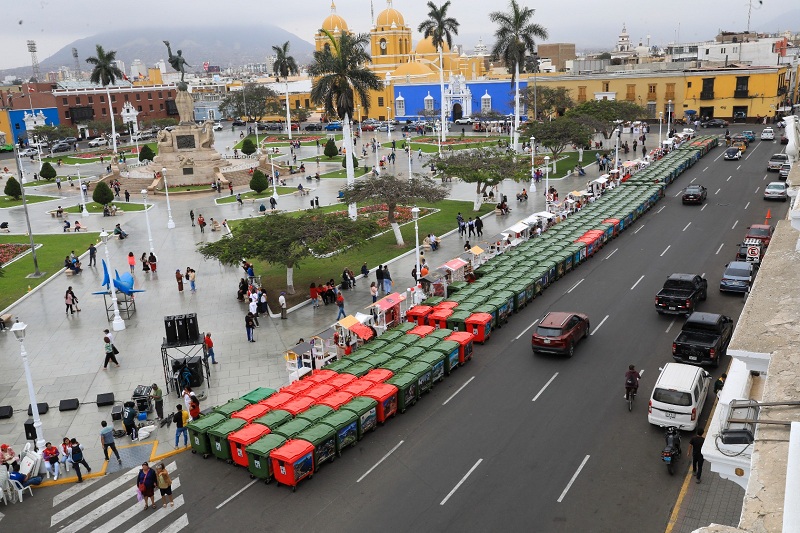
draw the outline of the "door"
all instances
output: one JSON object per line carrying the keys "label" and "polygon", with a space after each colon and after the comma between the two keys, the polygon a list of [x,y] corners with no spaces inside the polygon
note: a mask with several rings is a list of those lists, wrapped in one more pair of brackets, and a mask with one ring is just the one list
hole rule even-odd
{"label": "door", "polygon": [[702,105],[699,109],[700,117],[701,117],[701,121],[706,120],[713,118],[714,118],[714,106],[702,107]]}
{"label": "door", "polygon": [[460,103],[456,103],[453,105],[452,112],[452,120],[454,121],[463,118],[463,109]]}

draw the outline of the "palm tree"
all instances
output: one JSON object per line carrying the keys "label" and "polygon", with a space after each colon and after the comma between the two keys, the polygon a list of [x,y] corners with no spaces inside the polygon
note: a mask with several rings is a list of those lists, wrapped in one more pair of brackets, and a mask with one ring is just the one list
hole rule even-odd
{"label": "palm tree", "polygon": [[[383,89],[383,84],[380,78],[366,66],[372,60],[370,55],[365,49],[370,41],[368,34],[354,34],[343,32],[337,36],[326,30],[321,31],[328,38],[323,48],[314,52],[314,62],[309,69],[309,73],[314,79],[311,92],[311,99],[314,104],[323,106],[328,116],[335,116],[342,119],[347,179],[348,186],[354,183],[354,170],[352,162],[353,147],[350,123],[356,104],[356,95],[367,113],[371,102],[369,91]],[[348,208],[351,219],[357,218],[356,203],[351,203]]]}
{"label": "palm tree", "polygon": [[[419,32],[423,33],[424,38],[431,37],[432,43],[438,50],[439,58],[439,62],[441,101],[440,105],[441,109],[441,139],[443,143],[446,139],[446,112],[444,103],[443,54],[443,44],[447,41],[448,47],[452,49],[452,36],[458,34],[458,29],[459,23],[453,18],[447,16],[447,11],[451,3],[449,0],[438,7],[432,1],[428,1],[427,5],[429,9],[428,19],[420,24],[418,28]],[[441,144],[438,151],[441,155]]]}
{"label": "palm tree", "polygon": [[292,139],[290,114],[288,89],[288,79],[289,75],[297,75],[299,71],[298,67],[294,58],[288,53],[290,44],[287,40],[282,46],[271,46],[277,56],[273,66],[273,74],[278,75],[284,79],[286,86],[286,109],[287,127],[289,139]]}
{"label": "palm tree", "polygon": [[532,22],[535,10],[528,7],[520,7],[516,0],[510,0],[509,12],[492,12],[489,17],[491,21],[498,25],[495,35],[496,40],[492,52],[494,56],[503,59],[507,67],[514,66],[511,82],[515,87],[515,116],[513,144],[516,150],[519,142],[520,108],[519,103],[519,81],[520,65],[524,65],[526,52],[533,52],[535,48],[534,38],[547,39],[548,35],[547,29],[536,23]]}
{"label": "palm tree", "polygon": [[113,152],[116,156],[117,150],[117,142],[115,126],[115,120],[110,93],[108,86],[115,83],[116,80],[124,78],[123,72],[117,67],[115,62],[116,56],[116,51],[110,51],[106,52],[101,45],[96,44],[96,56],[87,58],[86,62],[94,65],[90,78],[91,83],[100,84],[106,89],[106,94],[108,102],[112,131]]}

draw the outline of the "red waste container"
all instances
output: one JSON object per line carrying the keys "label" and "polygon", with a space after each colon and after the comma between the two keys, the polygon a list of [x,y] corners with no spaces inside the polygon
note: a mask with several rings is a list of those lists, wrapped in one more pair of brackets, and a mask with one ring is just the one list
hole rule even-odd
{"label": "red waste container", "polygon": [[288,441],[282,446],[270,452],[270,460],[272,463],[274,477],[278,485],[283,484],[291,487],[294,492],[298,483],[303,479],[307,477],[312,477],[314,472],[314,445],[307,441],[295,439]]}
{"label": "red waste container", "polygon": [[473,345],[473,335],[469,332],[454,332],[444,340],[452,340],[458,342],[460,346],[459,349],[459,363],[462,365],[468,360],[472,359]]}
{"label": "red waste container", "polygon": [[286,392],[291,394],[295,396],[300,396],[307,390],[314,386],[315,384],[314,382],[307,380],[298,380],[291,383],[291,384],[281,388],[278,392]]}
{"label": "red waste container", "polygon": [[424,305],[416,305],[407,311],[406,316],[408,322],[413,322],[419,325],[425,325],[427,321],[427,316],[433,311],[432,307]]}
{"label": "red waste container", "polygon": [[246,447],[255,442],[265,435],[271,432],[268,427],[258,424],[250,424],[229,435],[228,440],[230,445],[232,458],[235,463],[247,468],[249,465],[246,451]]}
{"label": "red waste container", "polygon": [[406,333],[410,334],[414,334],[419,336],[423,338],[433,332],[436,329],[432,326],[428,325],[421,325],[415,327],[411,330]]}
{"label": "red waste container", "polygon": [[448,308],[440,308],[435,310],[428,315],[428,324],[436,329],[445,328],[447,327],[447,319],[453,314],[453,310]]}
{"label": "red waste container", "polygon": [[466,328],[466,332],[471,333],[474,338],[474,340],[482,344],[489,339],[491,332],[492,315],[488,313],[474,313],[465,320]]}
{"label": "red waste container", "polygon": [[358,379],[355,375],[350,374],[346,373],[341,373],[327,381],[326,384],[334,387],[335,389],[340,390],[344,387]]}
{"label": "red waste container", "polygon": [[360,379],[344,387],[340,390],[351,394],[354,396],[359,396],[368,389],[374,385],[374,383],[369,381],[365,381]]}
{"label": "red waste container", "polygon": [[279,392],[262,401],[256,405],[262,405],[267,406],[269,410],[273,410],[279,408],[283,404],[291,400],[296,396],[287,392]]}
{"label": "red waste container", "polygon": [[334,387],[326,383],[315,386],[304,393],[304,397],[308,397],[313,399],[317,403],[322,398],[326,396],[331,393],[337,391]]}
{"label": "red waste container", "polygon": [[321,399],[317,403],[317,405],[325,405],[337,410],[343,405],[349,402],[354,397],[352,394],[342,391],[338,391],[330,394]]}
{"label": "red waste container", "polygon": [[326,369],[322,369],[313,371],[312,374],[307,376],[303,378],[303,381],[310,382],[314,384],[319,384],[327,382],[330,379],[338,375],[337,373],[331,370]]}
{"label": "red waste container", "polygon": [[458,307],[458,302],[445,300],[439,303],[435,306],[435,309],[442,309],[446,308],[451,309]]}
{"label": "red waste container", "polygon": [[361,395],[374,399],[377,403],[377,421],[382,424],[389,418],[395,414],[397,410],[398,400],[398,388],[394,385],[383,383],[376,384]]}
{"label": "red waste container", "polygon": [[393,377],[393,372],[387,369],[382,368],[378,368],[372,370],[360,379],[368,382],[369,381],[375,383],[382,383]]}
{"label": "red waste container", "polygon": [[281,409],[288,412],[295,417],[299,414],[309,409],[309,408],[316,403],[314,399],[306,396],[300,396],[302,397],[297,397],[281,405]]}
{"label": "red waste container", "polygon": [[253,404],[240,411],[237,412],[231,415],[231,418],[237,418],[245,420],[248,424],[253,422],[255,419],[265,415],[270,409],[270,408],[262,404]]}

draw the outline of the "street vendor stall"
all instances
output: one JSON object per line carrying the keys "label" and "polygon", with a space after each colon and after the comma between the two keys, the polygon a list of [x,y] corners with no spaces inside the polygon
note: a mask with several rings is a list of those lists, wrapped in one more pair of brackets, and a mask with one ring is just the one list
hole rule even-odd
{"label": "street vendor stall", "polygon": [[360,346],[377,335],[371,324],[373,321],[372,315],[368,314],[357,313],[356,316],[350,315],[337,322],[334,326],[336,332],[334,336],[337,342],[337,354],[340,358],[343,355],[348,355]]}
{"label": "street vendor stall", "polygon": [[449,284],[458,281],[466,281],[466,270],[468,266],[471,273],[471,264],[459,257],[457,257],[449,261],[440,267],[445,269],[447,282]]}
{"label": "street vendor stall", "polygon": [[475,245],[466,252],[460,256],[463,260],[469,261],[472,266],[473,270],[477,268],[488,260],[487,254],[484,249],[479,246]]}
{"label": "street vendor stall", "polygon": [[425,294],[429,297],[447,297],[447,287],[449,284],[447,280],[447,276],[448,272],[442,268],[439,268],[429,271],[429,273],[420,279],[420,283]]}
{"label": "street vendor stall", "polygon": [[494,257],[503,253],[510,245],[510,241],[507,236],[502,233],[499,233],[481,241],[481,248],[486,249],[487,259]]}
{"label": "street vendor stall", "polygon": [[516,246],[529,239],[531,227],[523,221],[520,221],[504,231],[503,232],[511,242],[510,246]]}
{"label": "street vendor stall", "polygon": [[406,311],[406,294],[392,293],[367,307],[372,311],[374,318],[374,327],[379,333],[383,333],[388,329],[400,323],[404,319]]}

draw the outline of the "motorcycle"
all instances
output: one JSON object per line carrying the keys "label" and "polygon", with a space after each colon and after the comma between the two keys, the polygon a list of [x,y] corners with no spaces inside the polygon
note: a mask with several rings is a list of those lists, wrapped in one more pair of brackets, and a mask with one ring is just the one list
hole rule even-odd
{"label": "motorcycle", "polygon": [[662,460],[666,463],[669,474],[673,476],[675,469],[675,464],[681,455],[681,439],[679,427],[672,426],[666,428],[665,435],[665,446],[661,453]]}

